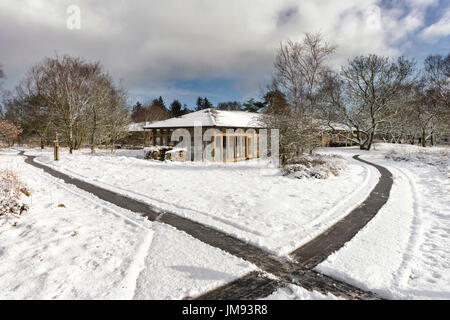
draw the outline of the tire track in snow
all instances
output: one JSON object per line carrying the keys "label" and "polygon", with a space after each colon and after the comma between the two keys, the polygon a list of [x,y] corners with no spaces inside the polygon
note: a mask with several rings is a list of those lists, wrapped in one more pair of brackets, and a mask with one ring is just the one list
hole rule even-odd
{"label": "tire track in snow", "polygon": [[[153,240],[154,232],[153,230],[146,233],[143,241],[138,248],[135,254],[135,256],[129,268],[126,276],[124,280],[122,286],[127,288],[127,293],[128,299],[133,299],[136,294],[137,285],[139,278],[146,268],[146,260],[149,253]],[[123,299],[122,297],[119,299]]]}
{"label": "tire track in snow", "polygon": [[366,199],[348,214],[315,238],[289,254],[301,265],[306,268],[313,268],[325,260],[329,255],[343,247],[345,243],[349,241],[372,219],[385,204],[388,200],[391,189],[393,183],[392,174],[385,168],[362,159],[359,159],[359,154],[353,158],[365,163],[374,166],[380,172],[381,176],[379,181]]}
{"label": "tire track in snow", "polygon": [[[133,224],[139,228],[146,230],[142,242],[138,247],[128,267],[125,278],[121,281],[121,286],[127,290],[122,291],[124,295],[130,298],[130,299],[134,297],[137,284],[138,278],[141,273],[145,268],[145,260],[150,249],[152,243],[154,232],[152,229],[147,227],[112,209],[103,203],[104,200],[98,198],[94,195],[90,194],[90,196],[84,195],[85,191],[75,187],[72,187],[63,182],[60,182],[59,179],[47,174],[41,169],[32,168],[36,173],[45,180],[57,185],[61,188],[75,196],[89,202],[122,219],[127,223]],[[91,199],[93,197],[97,198],[98,200]],[[26,156],[22,156],[22,158],[26,158]],[[77,191],[73,190],[71,189],[76,189]]]}
{"label": "tire track in snow", "polygon": [[[375,187],[379,179],[374,177],[374,171],[378,172],[373,166],[365,164],[357,163],[357,160],[351,159],[356,164],[362,167],[366,173],[363,181],[357,188],[338,203],[332,207],[325,217],[319,216],[315,219],[304,226],[303,229],[314,229],[318,231],[311,233],[305,240],[298,243],[298,247],[302,246],[318,236],[326,230],[322,225],[323,224],[331,226],[354,210],[358,206],[361,204],[361,199],[366,199]],[[370,184],[372,179],[377,179],[376,183],[370,188],[364,192],[364,189]],[[349,202],[354,202],[351,206],[348,205]],[[295,230],[289,233],[295,235]],[[353,201],[357,198],[360,201]],[[337,214],[340,210],[341,214]]]}
{"label": "tire track in snow", "polygon": [[411,231],[409,234],[409,238],[407,247],[403,254],[402,262],[394,278],[394,284],[399,288],[404,288],[407,284],[410,278],[412,269],[409,267],[419,251],[420,246],[423,241],[420,241],[423,236],[423,231],[421,227],[422,211],[419,201],[421,197],[417,191],[417,188],[414,181],[409,175],[404,172],[404,170],[394,166],[395,170],[397,170],[408,182],[412,196],[413,202],[413,212],[414,212],[411,223]]}

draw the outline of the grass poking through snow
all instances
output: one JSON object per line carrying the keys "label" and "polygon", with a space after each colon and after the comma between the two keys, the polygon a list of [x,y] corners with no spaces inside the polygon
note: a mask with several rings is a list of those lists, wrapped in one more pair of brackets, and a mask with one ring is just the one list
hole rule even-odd
{"label": "grass poking through snow", "polygon": [[30,193],[25,185],[12,170],[5,169],[5,170],[0,171],[0,218],[4,219],[6,223],[10,218],[18,218],[24,212],[28,210],[28,205],[24,201],[24,196],[29,197]]}

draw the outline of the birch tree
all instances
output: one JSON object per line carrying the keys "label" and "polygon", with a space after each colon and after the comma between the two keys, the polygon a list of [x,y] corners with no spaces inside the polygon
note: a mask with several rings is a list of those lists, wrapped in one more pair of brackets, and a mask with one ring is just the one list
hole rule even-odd
{"label": "birch tree", "polygon": [[284,94],[292,109],[291,117],[300,123],[300,131],[297,136],[299,152],[306,150],[310,152],[320,143],[318,123],[315,119],[318,113],[319,107],[319,100],[320,87],[322,80],[330,71],[328,64],[329,58],[334,54],[336,47],[326,42],[320,33],[306,33],[302,42],[295,42],[289,41],[282,43],[276,57],[274,64],[275,68],[274,81],[274,86]]}

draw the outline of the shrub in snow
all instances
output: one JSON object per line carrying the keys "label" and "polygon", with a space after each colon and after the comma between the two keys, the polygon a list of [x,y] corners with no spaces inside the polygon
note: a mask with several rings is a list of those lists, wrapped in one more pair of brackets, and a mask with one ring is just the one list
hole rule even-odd
{"label": "shrub in snow", "polygon": [[24,201],[24,196],[30,196],[30,194],[26,187],[11,170],[4,170],[0,172],[0,218],[4,218],[6,222],[10,218],[16,218],[20,216],[24,211],[28,210],[28,205]]}
{"label": "shrub in snow", "polygon": [[22,131],[22,130],[18,128],[13,124],[5,120],[0,120],[0,144],[2,141],[6,143],[6,146],[0,145],[0,147],[9,147],[13,145]]}
{"label": "shrub in snow", "polygon": [[281,172],[285,175],[290,175],[299,179],[306,178],[326,179],[331,176],[338,176],[342,170],[346,168],[348,163],[344,158],[336,155],[303,155],[294,158],[284,165]]}

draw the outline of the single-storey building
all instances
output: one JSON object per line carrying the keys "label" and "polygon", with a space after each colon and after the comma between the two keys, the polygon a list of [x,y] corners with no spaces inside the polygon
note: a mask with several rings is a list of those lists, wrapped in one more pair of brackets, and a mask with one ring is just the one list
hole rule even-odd
{"label": "single-storey building", "polygon": [[145,143],[144,138],[144,127],[150,124],[152,122],[141,122],[137,123],[132,123],[127,126],[128,135],[125,137],[119,140],[118,143],[119,144],[123,147],[141,148],[143,147]]}
{"label": "single-storey building", "polygon": [[188,157],[190,152],[190,159],[194,160],[195,147],[194,136],[194,127],[201,127],[201,157],[203,160],[216,161],[237,161],[246,160],[259,157],[259,150],[258,150],[260,131],[264,126],[260,120],[260,114],[240,111],[227,111],[211,109],[205,109],[181,116],[161,121],[154,122],[143,127],[145,146],[174,146],[183,140],[184,136],[176,141],[172,140],[172,135],[175,130],[180,129],[190,136],[191,143],[184,141],[184,145],[187,147]]}
{"label": "single-storey building", "polygon": [[330,122],[330,124],[323,120],[317,120],[321,122],[319,126],[321,137],[321,143],[322,147],[341,147],[352,146],[353,144],[350,139],[346,139],[345,137],[351,138],[351,135],[349,131],[349,127],[341,123],[335,122]]}

